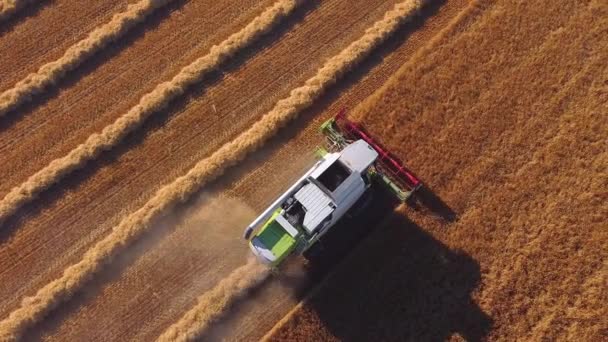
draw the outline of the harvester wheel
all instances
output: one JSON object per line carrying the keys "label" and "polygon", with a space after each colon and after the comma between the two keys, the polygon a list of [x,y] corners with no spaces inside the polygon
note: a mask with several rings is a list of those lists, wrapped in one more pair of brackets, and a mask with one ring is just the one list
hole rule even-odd
{"label": "harvester wheel", "polygon": [[365,209],[369,207],[373,199],[373,189],[370,187],[365,191],[357,201],[346,214],[346,217],[350,219],[355,218],[364,212]]}
{"label": "harvester wheel", "polygon": [[302,254],[304,258],[310,261],[313,261],[322,253],[323,249],[322,242],[318,241],[315,243],[305,251]]}

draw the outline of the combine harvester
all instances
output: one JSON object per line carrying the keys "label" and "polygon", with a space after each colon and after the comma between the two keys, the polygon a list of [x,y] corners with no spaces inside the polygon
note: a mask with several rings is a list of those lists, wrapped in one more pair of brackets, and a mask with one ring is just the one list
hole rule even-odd
{"label": "combine harvester", "polygon": [[401,201],[405,202],[421,186],[421,182],[403,166],[401,162],[381,146],[357,124],[348,120],[343,109],[336,117],[325,122],[321,127],[321,132],[327,137],[327,147],[317,149],[321,159],[244,230],[244,238],[248,240],[252,234],[259,227],[256,233],[249,242],[250,248],[260,261],[272,267],[276,267],[291,254],[301,254],[305,257],[314,256],[314,252],[320,244],[319,240],[347,214],[352,216],[366,208],[369,188],[378,185],[385,186]]}

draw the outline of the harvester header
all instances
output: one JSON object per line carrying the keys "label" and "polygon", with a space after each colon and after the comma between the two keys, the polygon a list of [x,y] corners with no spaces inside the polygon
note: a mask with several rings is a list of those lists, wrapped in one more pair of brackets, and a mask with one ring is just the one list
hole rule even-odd
{"label": "harvester header", "polygon": [[421,184],[420,180],[409,170],[403,164],[400,159],[386,149],[369,134],[361,125],[351,121],[346,118],[346,109],[343,108],[335,117],[326,121],[321,127],[321,131],[327,138],[329,145],[333,149],[338,148],[342,148],[350,142],[361,139],[368,143],[379,155],[375,163],[375,171],[380,175],[395,194],[400,200],[405,201]]}

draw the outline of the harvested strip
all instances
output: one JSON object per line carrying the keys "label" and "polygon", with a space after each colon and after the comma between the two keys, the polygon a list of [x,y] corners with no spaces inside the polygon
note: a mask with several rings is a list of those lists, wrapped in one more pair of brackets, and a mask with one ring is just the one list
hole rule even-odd
{"label": "harvested strip", "polygon": [[227,277],[221,280],[218,285],[208,292],[199,297],[198,302],[195,307],[190,310],[176,323],[169,328],[156,340],[160,342],[179,341],[188,341],[196,339],[211,324],[221,317],[222,313],[235,301],[268,277],[270,273],[270,269],[252,258],[248,263],[236,269]]}
{"label": "harvested strip", "polygon": [[254,40],[274,27],[276,23],[294,10],[302,0],[280,0],[266,10],[238,32],[233,34],[218,45],[213,46],[208,54],[198,59],[181,70],[172,80],[161,83],[153,90],[141,98],[138,104],[133,107],[113,123],[107,126],[99,133],[95,133],[88,137],[86,141],[71,151],[65,156],[54,160],[45,167],[30,177],[23,183],[12,189],[0,202],[0,224],[23,205],[32,200],[41,192],[74,170],[83,167],[87,161],[93,159],[104,150],[108,150],[117,144],[129,133],[137,128],[151,115],[166,106],[171,100],[184,93],[187,87],[201,80],[204,75],[215,69],[222,63],[243,48],[251,44]]}
{"label": "harvested strip", "polygon": [[0,94],[0,118],[24,102],[28,101],[32,96],[44,90],[44,88],[59,81],[66,73],[74,69],[89,57],[123,35],[132,27],[143,20],[156,9],[163,6],[173,0],[142,0],[127,7],[125,11],[117,14],[107,23],[90,32],[88,37],[69,47],[61,58],[44,65],[36,72],[30,74],[20,81],[12,88]]}
{"label": "harvested strip", "polygon": [[[21,306],[0,323],[0,340],[9,340],[18,338],[27,328],[42,318],[45,314],[79,289],[114,256],[125,248],[150,227],[153,220],[157,219],[179,202],[184,201],[206,183],[219,176],[229,167],[237,163],[261,145],[299,112],[308,106],[342,75],[352,68],[397,29],[399,25],[412,17],[421,6],[422,0],[408,0],[396,5],[394,9],[386,13],[384,18],[373,25],[363,36],[325,63],[315,76],[306,81],[304,86],[294,89],[288,97],[279,101],[274,108],[251,127],[232,141],[224,145],[209,157],[198,162],[188,173],[162,188],[143,206],[122,220],[111,233],[87,251],[79,262],[67,268],[61,277],[44,286],[33,296],[27,297],[22,301]],[[260,22],[259,18],[264,17],[271,21],[276,21],[283,6],[290,5],[291,9],[295,5],[293,1],[276,3],[253,22]],[[259,33],[259,28],[250,28]]]}
{"label": "harvested strip", "polygon": [[0,0],[0,22],[8,18],[20,9],[29,3],[35,0]]}

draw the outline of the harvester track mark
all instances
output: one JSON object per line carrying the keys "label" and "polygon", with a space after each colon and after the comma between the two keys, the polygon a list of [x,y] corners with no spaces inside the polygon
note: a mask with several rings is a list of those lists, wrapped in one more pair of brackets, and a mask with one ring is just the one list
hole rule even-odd
{"label": "harvester track mark", "polygon": [[[166,198],[168,207],[179,201],[184,200],[206,183],[219,176],[230,166],[236,164],[248,154],[258,148],[284,125],[321,96],[327,88],[336,82],[338,78],[350,70],[376,47],[390,36],[401,24],[414,16],[424,3],[418,0],[407,0],[397,4],[359,38],[339,53],[328,60],[318,71],[316,75],[306,81],[304,85],[293,90],[288,97],[277,102],[274,108],[251,127],[231,142],[224,145],[209,157],[200,161],[185,175],[179,178],[173,183],[161,189],[156,197],[163,192],[170,194],[172,198]],[[215,296],[215,289],[211,293],[203,294],[198,304],[185,314],[180,320],[161,335],[160,341],[171,340],[191,340],[201,335],[212,320],[220,316],[222,312],[211,311],[204,303],[209,303],[208,296]],[[236,294],[221,299],[227,301],[245,291],[239,287]],[[216,310],[223,310],[230,304],[221,302]],[[230,275],[231,282],[243,281]],[[217,286],[223,289],[227,285],[222,282]]]}
{"label": "harvester track mark", "polygon": [[172,100],[185,92],[188,87],[200,81],[205,75],[214,70],[222,63],[275,26],[279,20],[291,13],[302,0],[280,0],[238,32],[233,34],[221,43],[212,47],[209,53],[186,66],[170,80],[159,84],[150,92],[142,97],[138,103],[113,123],[107,126],[99,133],[95,133],[88,137],[86,141],[69,152],[66,156],[53,160],[45,167],[28,178],[25,182],[14,188],[0,201],[0,224],[27,202],[31,201],[41,192],[71,172],[84,166],[86,162],[97,157],[102,151],[110,149],[120,142],[126,135],[137,128],[151,115],[168,104]]}
{"label": "harvester track mark", "polygon": [[11,17],[15,13],[22,8],[28,4],[36,0],[0,0],[0,22],[1,22]]}
{"label": "harvester track mark", "polygon": [[[169,101],[185,91],[186,87],[198,81],[207,73],[215,69],[224,61],[271,29],[282,19],[295,10],[302,0],[279,0],[254,19],[242,29],[218,45],[212,47],[210,52],[184,68],[171,81],[162,83],[141,99],[139,104],[99,134],[95,134],[65,157],[55,160],[20,186],[12,190],[0,203],[0,219],[4,219],[21,205],[35,197],[35,195],[71,171],[79,167],[102,151],[110,148],[129,132],[134,129],[156,110],[166,105]],[[160,216],[178,201],[183,200],[200,187],[199,183],[204,182],[204,174],[193,179],[191,172],[161,189],[145,205],[122,220],[109,235],[97,243],[85,253],[81,260],[65,269],[61,277],[45,285],[33,296],[24,298],[20,307],[12,312],[0,324],[0,340],[16,340],[31,326],[40,320],[50,311],[64,301],[68,299],[117,254],[149,228],[151,221]]]}
{"label": "harvester track mark", "polygon": [[225,278],[220,281],[213,289],[200,296],[196,305],[191,309],[177,322],[170,327],[158,338],[157,342],[182,341],[190,341],[195,339],[215,321],[220,318],[222,314],[233,302],[270,275],[270,269],[252,258],[248,262],[248,263],[238,268]]}
{"label": "harvester track mark", "polygon": [[134,4],[129,5],[125,11],[114,15],[109,22],[98,27],[89,33],[87,37],[67,49],[62,57],[39,68],[37,72],[31,73],[13,87],[0,94],[0,118],[20,105],[31,99],[33,95],[42,92],[45,88],[57,82],[68,72],[82,64],[86,59],[105,47],[109,43],[121,37],[131,28],[142,21],[156,9],[167,4],[173,0],[142,0]]}

